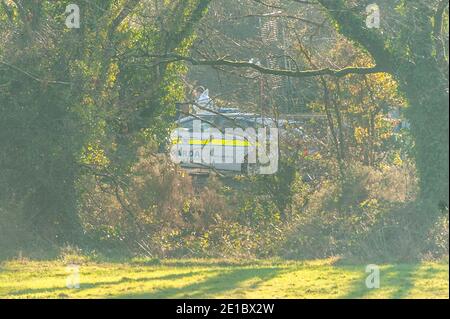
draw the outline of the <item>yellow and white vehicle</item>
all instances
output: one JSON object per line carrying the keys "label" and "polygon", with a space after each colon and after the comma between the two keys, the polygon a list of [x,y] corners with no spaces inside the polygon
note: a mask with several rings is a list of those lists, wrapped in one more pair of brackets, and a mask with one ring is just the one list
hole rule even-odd
{"label": "yellow and white vehicle", "polygon": [[[264,135],[260,135],[262,130],[271,126],[271,120],[259,117],[255,114],[241,113],[232,109],[222,109],[215,113],[208,112],[200,113],[177,120],[178,127],[172,138],[171,156],[185,169],[194,169],[205,168],[219,171],[255,173],[259,170],[263,175],[266,171],[267,174],[274,173],[278,166],[278,136],[275,136],[273,128]],[[266,143],[267,137],[270,141],[269,149],[262,142]],[[271,169],[260,169],[266,167],[272,165]]]}

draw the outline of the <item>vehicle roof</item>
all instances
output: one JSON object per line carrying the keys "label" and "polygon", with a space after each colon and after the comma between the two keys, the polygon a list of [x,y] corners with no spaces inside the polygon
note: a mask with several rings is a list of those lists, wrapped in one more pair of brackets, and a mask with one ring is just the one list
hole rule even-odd
{"label": "vehicle roof", "polygon": [[[267,117],[261,117],[260,115],[253,113],[245,113],[241,112],[229,113],[223,113],[217,114],[209,112],[205,112],[203,113],[198,113],[193,116],[187,116],[176,121],[178,124],[182,124],[192,120],[200,120],[202,119],[209,120],[212,118],[228,118],[231,120],[244,120],[249,122],[253,122],[253,123],[266,125],[275,123],[274,119]],[[279,119],[277,123],[282,125],[289,124],[300,124],[302,123],[296,120],[291,120]]]}

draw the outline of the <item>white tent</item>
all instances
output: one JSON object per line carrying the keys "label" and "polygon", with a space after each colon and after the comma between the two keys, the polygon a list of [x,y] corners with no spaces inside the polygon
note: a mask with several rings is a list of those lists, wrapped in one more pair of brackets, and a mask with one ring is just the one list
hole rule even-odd
{"label": "white tent", "polygon": [[199,97],[196,102],[197,105],[194,105],[194,112],[197,113],[203,113],[208,112],[202,109],[201,108],[213,109],[214,110],[215,108],[213,100],[209,97],[209,91],[207,88]]}

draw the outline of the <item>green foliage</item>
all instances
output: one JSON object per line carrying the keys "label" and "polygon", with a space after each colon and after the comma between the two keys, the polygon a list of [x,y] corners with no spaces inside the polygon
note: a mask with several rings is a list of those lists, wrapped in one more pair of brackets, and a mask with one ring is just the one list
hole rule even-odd
{"label": "green foliage", "polygon": [[[424,207],[420,208],[412,204],[417,192],[417,183],[413,169],[410,165],[405,163],[400,166],[385,167],[381,169],[375,169],[368,167],[358,166],[347,169],[345,179],[339,183],[328,182],[310,197],[307,205],[295,221],[291,232],[282,251],[285,256],[293,258],[321,258],[329,256],[344,256],[353,260],[370,260],[380,262],[391,260],[402,261],[425,258],[431,250],[445,255],[448,250],[448,241],[442,240],[442,235],[436,237],[436,232],[440,233],[445,232],[445,218],[433,228],[434,236],[430,235],[428,241],[424,238],[420,226],[427,213]],[[436,252],[433,256],[439,256]]]}
{"label": "green foliage", "polygon": [[[0,14],[0,131],[0,203],[1,211],[15,207],[18,227],[12,238],[19,238],[29,231],[38,239],[56,246],[66,242],[82,243],[82,231],[78,213],[81,198],[94,185],[82,183],[86,177],[103,177],[102,184],[113,184],[125,174],[136,160],[136,149],[168,134],[167,123],[174,111],[174,102],[182,98],[183,91],[178,78],[186,71],[181,65],[153,65],[142,51],[158,51],[170,40],[169,50],[187,50],[195,23],[201,18],[208,1],[172,1],[164,6],[165,18],[182,13],[183,18],[164,32],[158,22],[140,14],[138,1],[118,2],[112,1],[92,1],[82,7],[83,23],[80,29],[66,29],[64,11],[69,1],[17,1],[18,5],[2,3]],[[12,239],[1,243],[7,247],[14,244]],[[131,18],[140,20],[141,24],[133,23]],[[12,225],[2,223],[2,227],[8,228]],[[157,12],[151,5],[149,11]]]}
{"label": "green foliage", "polygon": [[[396,8],[400,23],[394,24],[392,30],[367,30],[362,16],[347,8],[349,1],[318,0],[328,11],[340,33],[360,45],[353,46],[324,25],[317,32],[333,41],[305,46],[306,32],[297,33],[299,25],[284,21],[293,57],[299,61],[297,68],[379,64],[387,73],[347,76],[343,78],[322,77],[317,80],[280,81],[283,95],[269,85],[273,79],[248,72],[231,74],[217,80],[201,74],[201,79],[224,93],[219,103],[252,101],[241,109],[277,114],[281,112],[317,111],[326,115],[326,120],[301,121],[302,136],[289,135],[280,139],[280,165],[278,173],[272,176],[211,177],[205,188],[199,189],[191,177],[170,162],[166,155],[158,154],[173,125],[177,102],[188,99],[191,79],[199,77],[182,62],[165,60],[162,56],[173,53],[189,56],[193,44],[203,48],[216,44],[220,52],[212,52],[219,58],[229,54],[244,59],[279,55],[279,48],[254,51],[260,40],[253,19],[236,22],[229,16],[260,13],[250,1],[243,9],[232,1],[225,1],[226,6],[214,5],[206,25],[223,23],[209,39],[208,28],[195,32],[196,26],[207,11],[210,0],[136,1],[90,1],[83,5],[81,29],[66,29],[63,12],[69,1],[18,1],[0,3],[0,252],[9,256],[22,249],[34,252],[33,257],[47,250],[54,252],[65,246],[64,260],[75,259],[84,251],[93,249],[107,255],[167,257],[264,257],[280,255],[295,258],[317,258],[341,255],[357,258],[383,259],[436,258],[448,254],[448,218],[437,213],[448,212],[448,72],[436,44],[438,16],[422,1],[401,1]],[[393,108],[400,110],[412,125],[398,130],[398,119],[388,117]],[[250,47],[229,48],[238,39]],[[206,59],[211,54],[195,50]],[[321,13],[310,13],[315,20]]]}
{"label": "green foliage", "polygon": [[371,56],[377,65],[383,68],[392,75],[398,83],[399,90],[407,100],[408,106],[405,114],[411,125],[411,134],[414,140],[414,151],[421,191],[420,199],[421,205],[428,205],[430,209],[430,221],[435,220],[439,212],[448,209],[449,197],[449,142],[448,138],[449,126],[448,65],[448,57],[438,52],[445,51],[442,35],[444,28],[443,19],[447,3],[439,1],[424,2],[420,1],[404,1],[396,5],[395,16],[395,26],[392,31],[387,30],[379,31],[375,29],[366,29],[362,16],[348,9],[349,4],[345,1],[321,0],[319,2],[325,7],[336,24],[340,33],[365,49]]}

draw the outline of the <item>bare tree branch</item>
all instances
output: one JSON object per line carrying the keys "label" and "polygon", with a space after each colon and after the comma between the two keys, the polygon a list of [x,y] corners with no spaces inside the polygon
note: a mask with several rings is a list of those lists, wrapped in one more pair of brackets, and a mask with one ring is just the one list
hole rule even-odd
{"label": "bare tree branch", "polygon": [[348,67],[340,69],[323,68],[323,69],[299,71],[280,69],[271,69],[251,62],[241,61],[235,61],[224,58],[213,60],[204,60],[206,59],[199,60],[192,57],[175,54],[169,54],[165,55],[148,55],[150,57],[163,59],[159,63],[167,63],[179,61],[186,61],[193,65],[216,66],[225,66],[237,68],[242,68],[253,69],[263,74],[267,74],[279,76],[285,76],[299,78],[319,76],[330,75],[330,76],[343,77],[352,74],[369,74],[386,72],[387,70],[379,66],[367,67]]}
{"label": "bare tree branch", "polygon": [[3,65],[4,65],[27,76],[32,79],[40,83],[47,84],[54,84],[71,85],[71,83],[69,82],[58,81],[48,80],[42,79],[33,74],[22,69],[16,66],[6,62],[2,60],[0,60],[0,64]]}
{"label": "bare tree branch", "polygon": [[245,18],[259,17],[262,18],[282,18],[300,21],[309,24],[316,26],[320,26],[323,24],[318,22],[317,22],[306,19],[300,17],[283,14],[280,14],[280,12],[274,12],[276,13],[264,14],[251,14],[240,16],[232,17],[226,20],[235,20]]}
{"label": "bare tree branch", "polygon": [[318,3],[316,2],[304,0],[292,0],[292,1],[302,4],[317,5]]}
{"label": "bare tree branch", "polygon": [[367,28],[363,16],[354,13],[353,11],[349,10],[346,4],[348,2],[341,0],[317,0],[327,11],[332,19],[340,25],[339,31],[342,35],[360,45],[367,51],[368,51],[375,61],[375,63],[387,72],[391,73],[400,58],[387,50],[381,34],[377,30]]}
{"label": "bare tree branch", "polygon": [[141,0],[130,0],[128,1],[127,1],[118,15],[112,22],[108,31],[108,38],[111,38],[113,33],[115,33],[115,32],[120,25],[130,14],[134,9],[139,4]]}
{"label": "bare tree branch", "polygon": [[434,23],[433,36],[435,43],[436,51],[436,55],[438,60],[444,62],[448,66],[448,57],[445,52],[445,44],[442,38],[443,16],[446,9],[448,5],[448,0],[441,0],[439,3],[434,16]]}

